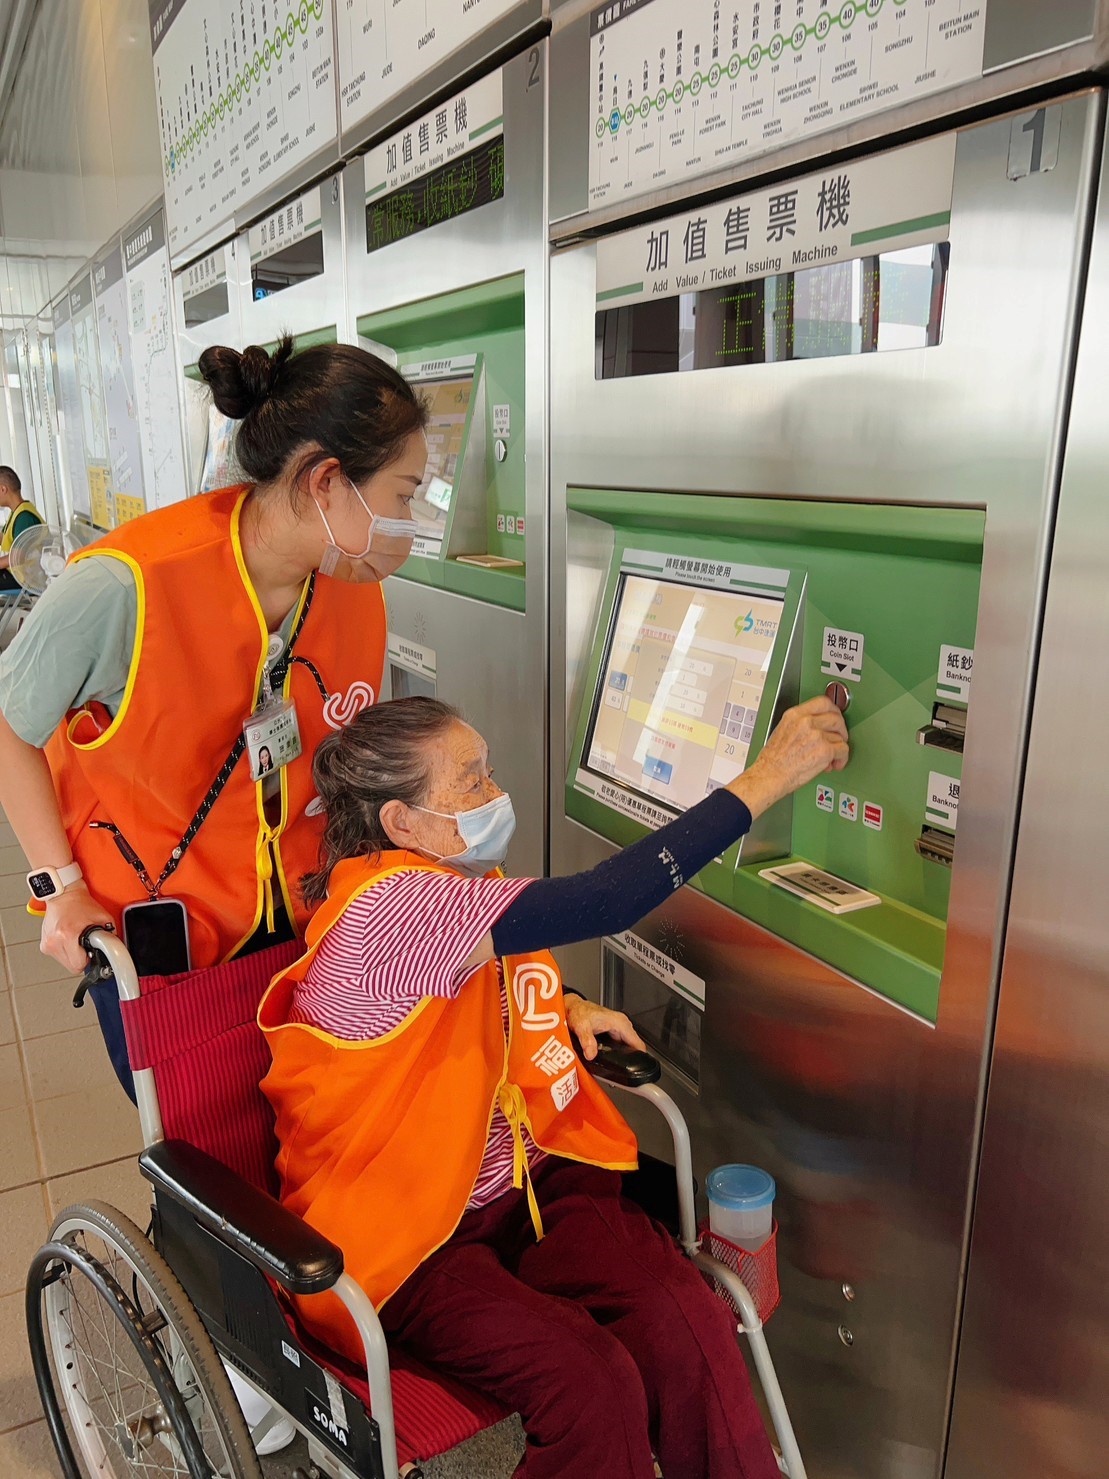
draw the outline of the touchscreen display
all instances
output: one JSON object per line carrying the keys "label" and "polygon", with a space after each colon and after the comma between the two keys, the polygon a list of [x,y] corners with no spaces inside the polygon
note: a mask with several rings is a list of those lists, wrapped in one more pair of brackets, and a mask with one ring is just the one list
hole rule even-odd
{"label": "touchscreen display", "polygon": [[744,769],[785,602],[767,594],[701,588],[663,579],[624,574],[617,595],[608,649],[601,671],[585,753],[586,767],[684,811],[712,790],[733,780]]}
{"label": "touchscreen display", "polygon": [[429,413],[426,431],[428,458],[424,479],[412,503],[411,512],[420,529],[412,553],[434,557],[440,553],[465,439],[469,409],[474,387],[474,373],[470,372],[460,376],[417,386],[417,391],[425,400]]}

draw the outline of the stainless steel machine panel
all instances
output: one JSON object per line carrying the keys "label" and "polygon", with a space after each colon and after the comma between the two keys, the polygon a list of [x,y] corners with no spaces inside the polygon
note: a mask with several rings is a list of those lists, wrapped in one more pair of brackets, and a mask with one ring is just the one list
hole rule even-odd
{"label": "stainless steel machine panel", "polygon": [[1103,734],[1109,713],[1109,587],[1105,572],[1109,519],[1105,490],[1109,445],[1106,397],[1109,392],[1109,161],[1102,176],[1047,599],[983,1137],[947,1479],[1101,1479],[1109,1451],[1109,1252],[1109,1180],[1105,1170],[1109,1139],[1109,843],[1105,823],[1106,766]]}
{"label": "stainless steel machine panel", "polygon": [[[929,349],[610,381],[594,379],[595,248],[587,242],[554,254],[551,271],[552,397],[552,670],[566,675],[566,703],[552,702],[551,872],[591,867],[613,849],[564,815],[568,711],[575,712],[607,558],[606,525],[565,513],[567,486],[985,507],[986,530],[972,703],[939,1015],[934,1029],[686,887],[639,928],[641,934],[707,982],[699,1094],[675,1078],[670,1085],[692,1124],[697,1174],[724,1161],[751,1160],[778,1178],[783,1306],[770,1329],[771,1342],[813,1479],[932,1479],[941,1472],[966,1237],[1039,617],[1091,197],[1100,151],[1102,99],[1093,92],[1058,103],[1061,141],[1057,167],[1013,182],[1006,176],[1010,139],[1028,118],[988,121],[958,136],[950,235],[951,261],[943,343]],[[598,945],[563,952],[567,982],[595,993],[601,976]]]}
{"label": "stainless steel machine panel", "polygon": [[345,191],[348,316],[344,338],[356,339],[358,317],[524,273],[525,359],[523,394],[526,413],[522,439],[526,484],[526,611],[513,611],[402,578],[390,578],[385,587],[391,633],[436,652],[438,696],[459,706],[489,741],[498,783],[512,794],[519,825],[508,859],[513,873],[541,876],[546,870],[547,514],[546,370],[547,254],[545,239],[545,128],[547,45],[546,41],[504,65],[505,194],[500,200],[367,255],[362,161],[347,166]]}
{"label": "stainless steel machine panel", "polygon": [[256,299],[252,290],[250,231],[240,233],[238,259],[244,274],[240,281],[242,344],[272,343],[285,331],[295,336],[321,329],[337,329],[344,318],[344,264],[342,231],[341,174],[334,174],[313,188],[318,192],[323,243],[323,272],[273,294]]}

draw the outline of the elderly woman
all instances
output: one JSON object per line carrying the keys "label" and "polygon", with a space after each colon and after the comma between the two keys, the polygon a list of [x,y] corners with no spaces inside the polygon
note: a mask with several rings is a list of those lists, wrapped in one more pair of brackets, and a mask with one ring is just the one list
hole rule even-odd
{"label": "elderly woman", "polygon": [[[327,812],[321,871],[304,880],[307,899],[324,901],[309,926],[307,954],[273,983],[259,1011],[274,1059],[263,1086],[276,1111],[283,1201],[344,1249],[346,1266],[378,1307],[385,1330],[403,1349],[521,1412],[528,1448],[517,1475],[535,1479],[652,1479],[656,1454],[666,1479],[770,1479],[779,1472],[755,1405],[729,1314],[665,1231],[621,1195],[621,1172],[636,1166],[636,1139],[605,1093],[577,1068],[571,1037],[593,1059],[599,1032],[641,1049],[629,1019],[564,991],[548,948],[626,929],[747,831],[754,816],[827,769],[841,769],[848,759],[844,721],[828,699],[818,698],[788,712],[752,767],[672,823],[582,876],[539,880],[504,878],[499,872],[514,825],[511,801],[495,784],[484,740],[446,704],[416,697],[369,708],[318,748],[313,773]],[[332,1295],[304,1301],[303,1318],[327,1344],[357,1359],[360,1347],[348,1317]]]}

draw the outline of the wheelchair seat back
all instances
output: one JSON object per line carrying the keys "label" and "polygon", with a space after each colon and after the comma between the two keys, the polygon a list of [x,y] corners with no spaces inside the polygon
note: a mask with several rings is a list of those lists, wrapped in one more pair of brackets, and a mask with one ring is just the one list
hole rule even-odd
{"label": "wheelchair seat back", "polygon": [[142,978],[142,995],[137,1001],[120,1003],[132,1071],[152,1071],[165,1138],[184,1140],[207,1152],[254,1186],[276,1195],[274,1114],[259,1085],[270,1065],[269,1049],[256,1021],[257,1005],[273,977],[302,953],[302,943],[293,940],[212,968],[175,976]]}

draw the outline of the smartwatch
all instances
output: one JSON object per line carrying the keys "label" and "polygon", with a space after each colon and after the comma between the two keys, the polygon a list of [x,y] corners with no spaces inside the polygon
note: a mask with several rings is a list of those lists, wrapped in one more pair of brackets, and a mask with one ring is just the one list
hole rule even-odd
{"label": "smartwatch", "polygon": [[42,902],[58,897],[70,886],[83,878],[83,873],[79,863],[73,862],[59,869],[44,867],[33,870],[26,875],[27,884],[33,898]]}

